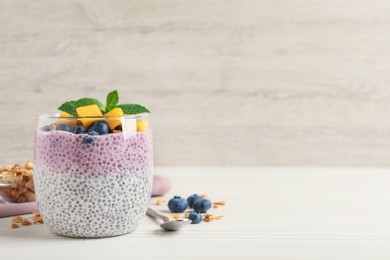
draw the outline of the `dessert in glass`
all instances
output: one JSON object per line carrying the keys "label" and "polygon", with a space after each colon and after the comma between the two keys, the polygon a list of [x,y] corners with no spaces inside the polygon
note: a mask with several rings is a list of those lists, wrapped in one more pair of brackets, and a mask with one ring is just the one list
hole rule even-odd
{"label": "dessert in glass", "polygon": [[[40,115],[35,137],[34,158],[34,171],[35,189],[39,210],[44,222],[52,232],[63,236],[91,238],[96,237],[107,237],[121,235],[134,231],[146,212],[151,195],[153,174],[153,162],[152,139],[148,113],[125,114],[127,108],[113,105],[101,108],[100,104],[90,104],[83,102],[71,101],[75,102],[73,114],[63,112],[59,115]],[[131,109],[126,113],[134,113]]]}

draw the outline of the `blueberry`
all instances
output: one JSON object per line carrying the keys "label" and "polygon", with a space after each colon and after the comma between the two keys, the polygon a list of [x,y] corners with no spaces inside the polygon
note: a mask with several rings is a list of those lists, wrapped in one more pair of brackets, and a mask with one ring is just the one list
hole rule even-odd
{"label": "blueberry", "polygon": [[182,198],[178,196],[173,196],[175,197],[170,200],[169,200],[168,204],[168,208],[169,208],[171,212],[176,213],[181,213],[185,211],[188,205],[186,199]]}
{"label": "blueberry", "polygon": [[49,125],[45,125],[47,126],[43,126],[41,129],[42,131],[47,132],[51,131],[51,126]]}
{"label": "blueberry", "polygon": [[73,133],[78,134],[84,133],[85,131],[85,130],[84,126],[80,125],[78,125],[74,128]]}
{"label": "blueberry", "polygon": [[68,124],[57,124],[56,126],[56,130],[61,131],[65,131],[70,132],[71,130]]}
{"label": "blueberry", "polygon": [[211,207],[211,201],[207,199],[201,199],[196,201],[193,206],[195,211],[199,213],[206,213]]}
{"label": "blueberry", "polygon": [[84,144],[90,144],[94,142],[94,138],[92,137],[84,137],[82,141]]}
{"label": "blueberry", "polygon": [[202,215],[200,213],[196,212],[192,212],[190,213],[188,218],[192,221],[191,224],[199,224],[202,220]]}
{"label": "blueberry", "polygon": [[92,136],[98,136],[99,134],[98,132],[91,130],[93,131],[89,131],[88,134],[89,136],[84,137],[82,141],[85,144],[90,144],[94,142],[95,138]]}
{"label": "blueberry", "polygon": [[95,136],[99,135],[99,133],[97,131],[91,130],[88,132],[88,135]]}
{"label": "blueberry", "polygon": [[201,199],[201,197],[199,195],[195,194],[192,195],[187,198],[188,206],[191,208],[193,208],[193,205],[196,201]]}
{"label": "blueberry", "polygon": [[110,129],[107,123],[102,121],[96,121],[89,129],[89,131],[94,131],[98,133],[100,135],[108,134]]}

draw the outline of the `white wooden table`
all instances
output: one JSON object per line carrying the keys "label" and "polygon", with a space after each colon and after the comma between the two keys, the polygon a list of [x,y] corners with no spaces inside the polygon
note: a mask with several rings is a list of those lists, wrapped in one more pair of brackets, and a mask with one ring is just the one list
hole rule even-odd
{"label": "white wooden table", "polygon": [[[43,225],[34,225],[17,229],[10,229],[11,218],[0,219],[0,259],[128,259],[152,258],[169,259],[249,259],[390,259],[390,169],[343,169],[239,168],[157,168],[156,173],[170,177],[173,183],[173,188],[167,198],[176,195],[186,196],[195,193],[207,193],[212,200],[227,200],[228,205],[218,209],[213,209],[211,213],[225,216],[222,220],[190,226],[178,232],[164,232],[150,217],[145,217],[136,231],[131,234],[112,238],[100,239],[76,239],[61,237],[53,234]],[[163,212],[167,209],[162,205],[153,207]]]}

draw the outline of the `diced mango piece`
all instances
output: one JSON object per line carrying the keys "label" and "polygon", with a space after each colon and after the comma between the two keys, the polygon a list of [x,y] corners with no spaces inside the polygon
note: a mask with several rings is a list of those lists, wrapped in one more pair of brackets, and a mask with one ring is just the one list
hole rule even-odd
{"label": "diced mango piece", "polygon": [[110,128],[112,130],[121,125],[122,123],[121,119],[117,117],[120,117],[124,115],[122,109],[120,108],[115,108],[105,114],[104,115],[104,116],[113,117],[111,118],[107,118],[106,121]]}
{"label": "diced mango piece", "polygon": [[137,132],[146,132],[148,129],[149,125],[149,121],[147,120],[137,120]]}
{"label": "diced mango piece", "polygon": [[60,114],[60,117],[72,117],[74,116],[70,114],[62,111]]}
{"label": "diced mango piece", "polygon": [[[71,127],[74,127],[76,125],[77,121],[77,120],[73,119],[75,120],[72,120],[60,119],[56,121],[57,126],[59,124],[67,124]],[[63,118],[70,117],[74,117],[74,116],[70,114],[65,112],[61,112],[60,115],[60,117],[65,117]]]}
{"label": "diced mango piece", "polygon": [[[103,115],[97,105],[93,104],[94,105],[89,105],[76,108],[77,113],[79,117],[99,116],[101,116]],[[79,118],[78,120],[80,121],[85,128],[87,128],[97,121],[101,119],[97,118]]]}

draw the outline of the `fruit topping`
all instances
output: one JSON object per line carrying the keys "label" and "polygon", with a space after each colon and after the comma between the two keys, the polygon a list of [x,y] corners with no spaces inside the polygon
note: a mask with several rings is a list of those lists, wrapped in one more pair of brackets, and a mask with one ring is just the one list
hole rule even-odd
{"label": "fruit topping", "polygon": [[89,144],[93,143],[95,139],[94,136],[98,136],[99,134],[99,133],[93,130],[88,132],[88,136],[84,137],[82,140],[83,143],[85,144]]}
{"label": "fruit topping", "polygon": [[137,120],[137,132],[146,132],[148,130],[149,122],[148,120]]}
{"label": "fruit topping", "polygon": [[108,134],[109,132],[109,127],[106,122],[102,121],[98,121],[94,123],[93,124],[89,129],[89,133],[92,132],[97,132],[99,136],[100,135]]}
{"label": "fruit topping", "polygon": [[114,90],[107,95],[106,105],[104,106],[102,102],[96,99],[92,98],[82,98],[78,100],[74,101],[69,101],[62,104],[58,109],[69,114],[73,116],[80,116],[79,112],[77,109],[81,107],[89,106],[93,105],[97,106],[101,113],[105,113],[114,109],[115,108],[121,108],[124,114],[128,114],[133,115],[144,113],[150,113],[150,111],[145,107],[141,105],[137,104],[118,104],[119,100],[119,96],[117,90]]}
{"label": "fruit topping", "polygon": [[84,126],[80,125],[78,125],[74,128],[73,133],[77,134],[81,134],[86,132],[86,128],[85,130]]}
{"label": "fruit topping", "polygon": [[93,118],[79,118],[78,119],[82,124],[85,128],[87,128],[92,125],[95,121],[99,120],[98,118],[94,118],[92,117],[94,116],[101,116],[103,115],[98,106],[94,104],[95,105],[89,105],[76,108],[77,114],[80,117],[91,117]]}
{"label": "fruit topping", "polygon": [[98,136],[99,134],[99,133],[93,130],[92,130],[88,132],[88,135],[93,136]]}
{"label": "fruit topping", "polygon": [[47,132],[51,131],[51,126],[50,125],[46,125],[42,127],[41,130],[45,132]]}
{"label": "fruit topping", "polygon": [[[77,121],[76,119],[61,119],[57,120],[56,125],[60,124],[67,124],[72,128],[76,125]],[[65,112],[61,112],[60,115],[60,117],[65,118],[74,117],[74,116],[70,114]]]}
{"label": "fruit topping", "polygon": [[[62,127],[51,127],[51,130],[71,131],[76,134],[86,133],[86,129],[95,131],[100,135],[109,133],[132,132],[146,132],[149,128],[149,121],[144,119],[129,118],[123,119],[123,115],[138,115],[144,113],[151,113],[148,109],[143,106],[136,104],[118,104],[119,100],[119,96],[117,90],[114,90],[107,95],[105,106],[100,100],[92,98],[83,98],[73,101],[69,101],[62,104],[58,109],[62,111],[60,115],[61,118],[57,120],[56,125]],[[63,125],[67,123],[69,129]],[[104,114],[105,118],[101,118]],[[42,131],[46,131],[49,129],[46,129]]]}
{"label": "fruit topping", "polygon": [[71,130],[69,125],[65,123],[61,123],[63,124],[56,124],[56,130],[61,131],[65,131],[70,132]]}
{"label": "fruit topping", "polygon": [[105,114],[104,115],[104,116],[111,117],[113,118],[107,118],[106,121],[109,126],[111,130],[113,130],[120,126],[121,126],[122,122],[123,121],[119,118],[124,115],[122,109],[120,108],[115,108]]}

